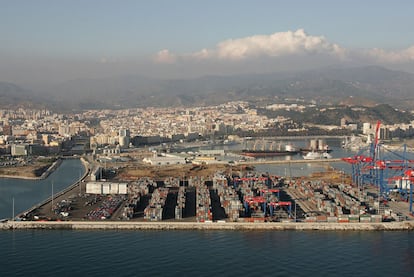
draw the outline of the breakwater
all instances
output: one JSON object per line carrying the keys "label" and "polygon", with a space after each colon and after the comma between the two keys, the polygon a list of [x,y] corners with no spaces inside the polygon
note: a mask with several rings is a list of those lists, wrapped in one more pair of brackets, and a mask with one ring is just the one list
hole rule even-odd
{"label": "breakwater", "polygon": [[414,231],[414,222],[410,221],[398,222],[366,223],[255,223],[217,222],[206,223],[184,222],[130,222],[108,221],[50,221],[46,222],[38,221],[9,221],[4,223],[0,223],[0,230],[37,229],[48,229],[85,230],[233,230],[248,231],[269,230],[282,231],[286,230],[307,231],[313,231],[317,230],[322,231]]}

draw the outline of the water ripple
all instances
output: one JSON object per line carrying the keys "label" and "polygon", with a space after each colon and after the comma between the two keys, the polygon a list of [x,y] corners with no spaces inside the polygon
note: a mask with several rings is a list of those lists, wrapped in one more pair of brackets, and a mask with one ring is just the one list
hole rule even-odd
{"label": "water ripple", "polygon": [[17,276],[38,275],[46,276],[69,275],[80,275],[99,276],[103,275],[128,276],[184,276],[188,275],[207,276],[214,274],[223,276],[258,275],[285,276],[308,276],[313,273],[322,276],[340,275],[345,276],[355,276],[391,275],[408,276],[414,274],[414,232],[303,232],[287,231],[281,232],[261,231],[255,232],[205,231],[56,231],[0,231],[0,243],[2,247],[0,262],[2,276],[13,275]]}

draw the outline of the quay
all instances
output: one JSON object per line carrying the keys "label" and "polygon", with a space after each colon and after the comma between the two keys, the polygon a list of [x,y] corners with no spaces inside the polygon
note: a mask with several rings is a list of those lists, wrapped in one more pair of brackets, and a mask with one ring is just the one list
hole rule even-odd
{"label": "quay", "polygon": [[342,159],[338,158],[333,158],[329,159],[325,159],[305,160],[257,160],[251,160],[240,162],[238,162],[238,164],[243,165],[247,165],[266,164],[292,164],[311,163],[321,163],[338,162],[342,162]]}
{"label": "quay", "polygon": [[[414,230],[414,221],[408,216],[389,209],[380,214],[367,212],[369,207],[375,207],[374,199],[368,198],[356,188],[342,183],[332,185],[322,182],[305,182],[301,179],[284,184],[276,183],[277,189],[268,190],[270,185],[258,174],[240,178],[235,178],[233,183],[219,174],[206,181],[197,177],[188,177],[187,186],[181,185],[178,178],[169,177],[157,183],[146,177],[130,184],[129,191],[118,192],[119,187],[115,186],[110,195],[101,188],[95,191],[86,189],[86,182],[82,189],[82,181],[89,175],[89,166],[86,160],[81,159],[86,169],[84,174],[77,182],[60,192],[52,196],[56,203],[63,203],[54,207],[50,197],[41,203],[20,214],[12,220],[0,220],[0,230],[36,229],[41,230],[202,230],[226,230],[249,231],[265,230],[328,231],[410,231]],[[340,161],[340,159],[323,159],[307,161],[268,161],[269,163],[310,162],[323,162]],[[252,194],[253,186],[264,195]],[[348,201],[349,195],[354,195],[358,201]],[[338,199],[335,203],[326,197]],[[342,209],[347,209],[348,213],[344,214]],[[127,194],[129,198],[117,194]],[[237,196],[239,191],[243,198]],[[101,186],[107,184],[100,182]],[[361,206],[362,201],[365,205]]]}
{"label": "quay", "polygon": [[414,231],[414,222],[410,221],[398,222],[366,223],[322,223],[284,222],[251,223],[233,222],[207,222],[203,223],[189,222],[130,222],[108,221],[11,221],[0,223],[0,230],[19,230],[24,229],[55,230],[59,229],[68,230],[205,230],[203,231],[214,230],[247,231],[269,230],[278,231],[292,230],[299,231]]}

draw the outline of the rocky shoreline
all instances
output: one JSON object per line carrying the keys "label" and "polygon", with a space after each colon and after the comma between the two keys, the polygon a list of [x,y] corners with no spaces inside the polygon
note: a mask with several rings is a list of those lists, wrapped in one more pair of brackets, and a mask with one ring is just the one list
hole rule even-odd
{"label": "rocky shoreline", "polygon": [[0,224],[0,230],[18,230],[22,229],[57,230],[146,230],[221,230],[244,231],[263,231],[267,230],[282,231],[286,230],[307,231],[414,231],[414,222],[410,221],[396,222],[370,223],[253,223],[217,222],[207,223],[185,222],[130,222],[108,221],[51,221],[47,222],[35,221],[9,221]]}

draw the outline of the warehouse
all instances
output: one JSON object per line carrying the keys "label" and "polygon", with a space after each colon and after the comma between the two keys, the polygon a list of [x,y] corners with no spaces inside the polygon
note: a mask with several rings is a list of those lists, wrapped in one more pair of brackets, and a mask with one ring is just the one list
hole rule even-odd
{"label": "warehouse", "polygon": [[142,162],[147,163],[151,165],[165,165],[186,164],[186,159],[183,157],[181,157],[174,155],[169,154],[165,154],[161,156],[156,156],[149,158],[144,158]]}
{"label": "warehouse", "polygon": [[119,194],[127,194],[127,183],[107,182],[88,182],[86,185],[86,193],[89,194],[114,194],[112,195]]}

